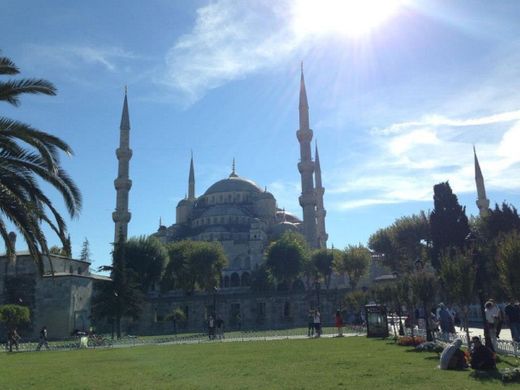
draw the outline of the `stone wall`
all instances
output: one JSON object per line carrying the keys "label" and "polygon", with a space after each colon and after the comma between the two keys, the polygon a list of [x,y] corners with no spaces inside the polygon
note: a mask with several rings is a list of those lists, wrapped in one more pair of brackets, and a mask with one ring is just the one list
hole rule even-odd
{"label": "stone wall", "polygon": [[[148,297],[142,315],[138,321],[127,323],[129,333],[142,334],[151,334],[172,333],[174,329],[173,321],[166,318],[176,309],[180,308],[186,313],[187,319],[186,323],[177,324],[177,330],[196,331],[205,331],[207,318],[212,312],[224,320],[226,330],[241,329],[271,329],[291,327],[307,327],[309,309],[317,307],[318,296],[315,290],[302,292],[273,292],[253,293],[245,289],[233,289],[233,291],[225,290],[220,290],[213,294],[196,293],[189,296],[179,293],[152,296]],[[348,289],[332,289],[328,291],[322,289],[319,294],[319,301],[322,323],[333,326],[335,313]]]}
{"label": "stone wall", "polygon": [[[64,338],[70,336],[74,329],[87,330],[90,325],[91,299],[97,282],[108,282],[108,278],[91,274],[89,270],[90,263],[84,261],[51,255],[54,276],[49,274],[51,269],[49,260],[45,258],[44,276],[40,276],[37,268],[31,257],[27,254],[17,254],[16,262],[9,261],[5,256],[0,256],[0,305],[9,303],[27,306],[31,312],[31,323],[20,327],[20,332],[24,340],[37,339],[42,326],[47,325],[49,338]],[[0,339],[5,339],[6,329],[0,327]]]}

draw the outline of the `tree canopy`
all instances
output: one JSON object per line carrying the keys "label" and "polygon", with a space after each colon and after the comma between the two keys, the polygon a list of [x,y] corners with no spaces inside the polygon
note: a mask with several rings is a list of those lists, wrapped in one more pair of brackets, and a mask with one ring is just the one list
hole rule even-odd
{"label": "tree canopy", "polygon": [[368,247],[376,252],[384,254],[384,263],[393,270],[400,273],[407,272],[412,269],[416,260],[421,257],[426,243],[430,241],[430,228],[428,218],[425,213],[421,211],[420,214],[400,217],[390,226],[379,230],[369,237]]}
{"label": "tree canopy", "polygon": [[[71,155],[73,150],[61,139],[45,132],[36,129],[27,124],[0,116],[0,234],[6,245],[7,254],[13,256],[15,249],[8,235],[6,220],[12,223],[21,234],[27,244],[30,253],[38,266],[41,273],[43,273],[43,255],[49,253],[47,242],[42,225],[48,226],[59,238],[65,248],[69,248],[66,224],[61,214],[41,188],[39,181],[47,183],[61,195],[70,216],[77,217],[81,208],[81,196],[79,190],[60,164],[60,152]],[[0,81],[0,100],[15,106],[20,105],[20,96],[24,94],[43,94],[52,96],[56,94],[56,89],[50,82],[40,79],[18,79],[14,80]],[[8,57],[0,57],[0,76],[11,76],[19,74],[19,69]]]}
{"label": "tree canopy", "polygon": [[5,323],[8,328],[16,327],[22,324],[30,322],[30,311],[28,307],[24,306],[10,304],[0,306],[0,322]]}
{"label": "tree canopy", "polygon": [[80,260],[86,261],[90,262],[91,260],[90,256],[91,258],[90,245],[88,240],[85,236],[85,238],[82,244],[82,247],[80,255]]}
{"label": "tree canopy", "polygon": [[440,262],[441,252],[451,248],[464,248],[466,244],[466,238],[470,232],[468,219],[465,212],[465,208],[459,204],[457,197],[452,191],[448,181],[434,185],[434,209],[430,215],[430,227],[432,243],[432,247],[431,256],[432,264],[436,269],[440,269]]}
{"label": "tree canopy", "polygon": [[352,290],[354,290],[359,282],[360,278],[364,275],[368,268],[371,258],[370,252],[367,248],[360,244],[358,245],[348,245],[342,256],[335,258],[334,269],[339,274],[348,276]]}
{"label": "tree canopy", "polygon": [[499,274],[499,278],[502,287],[508,296],[512,298],[520,297],[520,232],[516,231],[513,231],[508,234],[504,235],[500,241],[496,257]]}
{"label": "tree canopy", "polygon": [[112,253],[113,259],[112,266],[106,266],[102,269],[111,271],[112,282],[102,283],[98,293],[92,298],[92,310],[94,318],[103,318],[111,320],[115,326],[118,338],[121,338],[121,319],[124,317],[138,318],[142,310],[143,296],[140,287],[136,282],[137,277],[132,271],[127,269],[125,258],[125,243],[123,239],[114,244],[114,249]]}
{"label": "tree canopy", "polygon": [[157,283],[161,280],[162,273],[168,258],[168,252],[160,241],[156,238],[152,236],[131,237],[125,244],[125,258],[126,266],[137,275],[137,281],[143,292],[149,291]]}
{"label": "tree canopy", "polygon": [[308,260],[309,254],[308,248],[304,239],[298,234],[290,232],[285,232],[280,239],[274,242],[268,247],[266,265],[269,270],[279,283],[284,283],[290,287],[294,281],[303,270],[304,263]]}
{"label": "tree canopy", "polygon": [[176,289],[181,289],[187,293],[191,293],[197,289],[202,290],[209,291],[218,285],[222,270],[227,263],[227,259],[224,251],[220,243],[199,241],[180,241],[171,243],[166,246],[168,257],[168,261],[161,282],[161,290],[166,291]]}

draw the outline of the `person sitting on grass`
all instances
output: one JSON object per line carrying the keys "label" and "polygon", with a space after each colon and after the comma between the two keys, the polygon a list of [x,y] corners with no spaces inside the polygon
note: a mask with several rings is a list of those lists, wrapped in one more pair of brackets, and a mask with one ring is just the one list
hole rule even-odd
{"label": "person sitting on grass", "polygon": [[478,370],[492,370],[496,369],[495,357],[493,353],[490,349],[483,345],[479,337],[474,336],[472,339],[473,347],[471,351],[471,368]]}
{"label": "person sitting on grass", "polygon": [[467,368],[465,357],[463,352],[460,348],[462,345],[462,339],[456,339],[453,343],[449,344],[442,352],[440,358],[440,369],[447,370],[459,370]]}

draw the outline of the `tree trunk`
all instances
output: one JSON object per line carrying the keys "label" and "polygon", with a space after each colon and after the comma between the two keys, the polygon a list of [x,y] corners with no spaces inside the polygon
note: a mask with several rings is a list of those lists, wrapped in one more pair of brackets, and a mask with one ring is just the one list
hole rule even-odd
{"label": "tree trunk", "polygon": [[426,333],[427,337],[427,341],[434,341],[433,337],[429,324],[429,312],[426,305],[423,306],[423,307],[425,319]]}
{"label": "tree trunk", "polygon": [[463,317],[464,325],[464,327],[466,335],[468,348],[469,350],[471,345],[470,340],[469,328],[468,319],[468,309],[466,305],[463,310],[464,319]]}
{"label": "tree trunk", "polygon": [[116,323],[117,339],[120,339],[121,337],[121,316],[118,316],[116,319]]}

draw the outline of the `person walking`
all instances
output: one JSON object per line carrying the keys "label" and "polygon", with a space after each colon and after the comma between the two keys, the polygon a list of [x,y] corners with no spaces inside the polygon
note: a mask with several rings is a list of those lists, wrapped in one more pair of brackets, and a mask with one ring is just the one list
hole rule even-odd
{"label": "person walking", "polygon": [[315,332],[315,337],[318,338],[321,336],[321,318],[319,310],[316,309],[314,313],[313,321]]}
{"label": "person walking", "polygon": [[510,328],[512,340],[516,342],[520,342],[520,303],[512,298],[510,298],[508,303],[504,308],[506,322]]}
{"label": "person walking", "polygon": [[219,316],[218,316],[216,321],[217,333],[217,338],[219,339],[223,339],[225,338],[224,333],[224,323],[223,319]]}
{"label": "person walking", "polygon": [[343,337],[343,331],[342,333],[343,327],[343,322],[340,310],[337,310],[335,316],[335,325],[337,329],[338,334],[337,337]]}
{"label": "person walking", "polygon": [[210,340],[216,339],[215,338],[215,321],[213,316],[211,314],[208,319],[208,336]]}
{"label": "person walking", "polygon": [[12,352],[13,350],[13,344],[18,352],[19,349],[19,346],[18,341],[21,337],[19,335],[16,327],[13,327],[8,333],[8,338],[9,352]]}
{"label": "person walking", "polygon": [[49,349],[49,347],[47,337],[47,327],[45,326],[44,325],[40,331],[39,342],[39,343],[36,350],[39,351],[40,351],[41,347],[44,346],[45,346],[48,351]]}
{"label": "person walking", "polygon": [[311,308],[308,313],[308,337],[313,337],[314,335],[314,316],[313,311]]}
{"label": "person walking", "polygon": [[455,333],[455,329],[452,315],[443,303],[439,304],[438,318],[440,323],[441,331],[444,337],[448,338],[450,333],[451,334]]}

